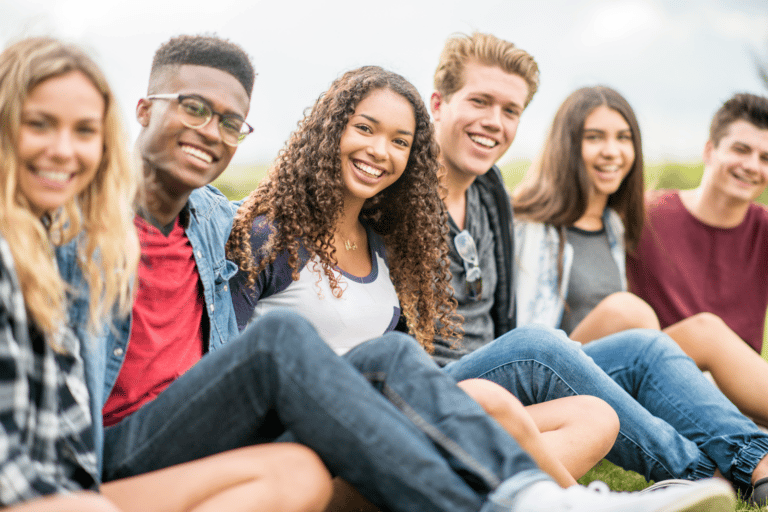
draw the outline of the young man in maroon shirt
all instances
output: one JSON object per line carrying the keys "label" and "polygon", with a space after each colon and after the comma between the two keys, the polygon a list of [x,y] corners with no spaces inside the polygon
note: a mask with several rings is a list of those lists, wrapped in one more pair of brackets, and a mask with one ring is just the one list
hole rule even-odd
{"label": "young man in maroon shirt", "polygon": [[627,272],[631,290],[650,304],[666,332],[676,340],[701,369],[710,371],[718,384],[743,412],[768,426],[768,411],[765,405],[765,391],[768,387],[768,365],[759,355],[762,348],[766,309],[768,305],[768,209],[754,202],[768,184],[768,97],[742,93],[731,97],[714,115],[703,153],[704,171],[700,185],[696,189],[653,192],[647,203],[647,219],[637,251],[628,257]]}

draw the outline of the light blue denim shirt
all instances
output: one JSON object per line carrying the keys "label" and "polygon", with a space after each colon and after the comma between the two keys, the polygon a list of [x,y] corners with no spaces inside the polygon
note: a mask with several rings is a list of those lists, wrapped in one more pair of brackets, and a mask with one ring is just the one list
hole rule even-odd
{"label": "light blue denim shirt", "polygon": [[[193,253],[204,291],[205,307],[209,318],[207,335],[209,350],[215,350],[237,335],[238,331],[229,288],[229,280],[237,271],[237,265],[225,258],[225,246],[231,230],[234,214],[239,203],[231,203],[215,187],[207,186],[192,193],[185,208],[188,212],[185,231],[193,249]],[[86,381],[91,399],[91,411],[94,422],[95,438],[100,470],[103,448],[103,429],[101,420],[101,411],[115,383],[124,359],[130,335],[131,317],[116,318],[111,326],[105,326],[95,335],[88,332],[88,292],[78,265],[77,266],[76,241],[57,249],[57,259],[61,275],[72,287],[72,295],[68,313],[70,325],[81,341],[81,351],[85,366]]]}

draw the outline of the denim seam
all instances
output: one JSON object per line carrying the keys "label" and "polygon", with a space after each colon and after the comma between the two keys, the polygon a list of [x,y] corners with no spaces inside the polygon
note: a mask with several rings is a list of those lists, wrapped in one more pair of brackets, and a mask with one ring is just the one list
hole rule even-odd
{"label": "denim seam", "polygon": [[[496,489],[501,483],[500,479],[476,460],[467,452],[454,441],[440,431],[426,420],[416,411],[393,389],[386,384],[382,378],[382,391],[385,397],[399,409],[426,435],[449,453],[473,470],[484,480],[489,489]],[[375,375],[381,376],[381,372]]]}
{"label": "denim seam", "polygon": [[737,453],[732,470],[732,478],[737,481],[747,486],[751,485],[751,478],[755,468],[760,461],[768,454],[768,439],[764,438],[758,438],[751,441]]}
{"label": "denim seam", "polygon": [[[699,449],[701,456],[692,470],[690,479],[699,479],[712,477],[718,467],[717,463],[702,449],[700,443],[695,443]],[[707,432],[707,429],[700,426],[700,422],[679,407],[677,402],[672,402],[666,393],[662,392],[663,388],[659,386],[655,380],[648,377],[643,378],[649,378],[648,385],[652,387],[657,395],[665,397],[665,402],[668,407],[673,410],[682,418],[689,422],[702,432]],[[736,464],[741,454],[747,446],[740,450],[736,449],[739,445],[728,441],[729,446],[734,447],[734,452],[737,452],[731,465],[731,473],[738,468]],[[622,373],[628,371],[628,366],[609,374],[613,380],[613,374]],[[646,375],[653,375],[647,371],[647,366],[651,366],[655,361],[653,363],[649,363],[641,374]],[[715,437],[707,433],[708,438],[712,439]],[[751,458],[747,456],[748,461]]]}

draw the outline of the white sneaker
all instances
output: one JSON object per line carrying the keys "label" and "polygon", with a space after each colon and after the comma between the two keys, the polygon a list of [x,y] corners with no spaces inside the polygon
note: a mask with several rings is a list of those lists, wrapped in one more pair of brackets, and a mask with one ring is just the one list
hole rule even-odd
{"label": "white sneaker", "polygon": [[661,512],[733,512],[736,504],[735,495],[729,484],[719,478],[694,482],[688,486],[677,486],[646,493],[624,493],[612,492],[603,482],[593,482],[587,487],[575,486],[565,489],[550,481],[537,482],[517,495],[510,504],[494,503],[486,503],[491,506],[483,509],[495,512]]}

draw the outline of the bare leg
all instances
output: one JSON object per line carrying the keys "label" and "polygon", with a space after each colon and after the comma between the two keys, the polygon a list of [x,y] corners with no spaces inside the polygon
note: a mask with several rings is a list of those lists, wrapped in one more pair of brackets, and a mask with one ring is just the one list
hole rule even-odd
{"label": "bare leg", "polygon": [[613,446],[619,433],[620,423],[617,414],[605,401],[592,396],[582,395],[580,396],[566,397],[525,407],[526,412],[531,416],[541,432],[547,447],[553,452],[575,478],[579,478],[606,456]]}
{"label": "bare leg", "polygon": [[483,379],[471,379],[460,382],[459,386],[474,399],[515,438],[523,449],[532,456],[540,468],[552,476],[561,486],[566,487],[576,484],[575,480],[586,472],[608,453],[616,438],[619,428],[618,418],[613,410],[601,400],[591,397],[568,397],[524,408],[519,400],[501,386]]}
{"label": "bare leg", "polygon": [[644,301],[632,293],[626,292],[617,292],[606,297],[580,322],[570,335],[571,339],[584,343],[590,342],[621,331],[634,328],[661,329],[658,319],[652,308]]}
{"label": "bare leg", "polygon": [[93,492],[82,492],[68,495],[53,495],[8,508],[2,508],[7,512],[120,512],[119,509],[105,498]]}
{"label": "bare leg", "polygon": [[318,457],[309,449],[300,445],[276,443],[246,447],[149,473],[107,483],[102,486],[102,492],[124,512],[178,511],[199,512],[228,511],[321,512],[331,498],[331,477]]}
{"label": "bare leg", "polygon": [[696,363],[699,368],[710,372],[718,386],[727,397],[746,415],[756,419],[761,425],[768,425],[768,403],[765,397],[765,391],[768,387],[768,363],[734,332],[716,315],[709,313],[700,313],[663,329]]}

